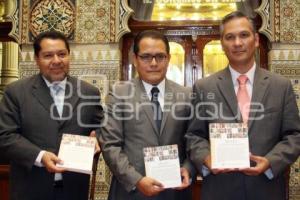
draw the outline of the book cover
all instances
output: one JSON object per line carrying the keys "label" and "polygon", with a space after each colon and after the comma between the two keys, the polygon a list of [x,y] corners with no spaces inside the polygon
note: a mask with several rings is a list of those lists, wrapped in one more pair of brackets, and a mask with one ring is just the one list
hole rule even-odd
{"label": "book cover", "polygon": [[143,149],[145,166],[146,176],[149,177],[153,178],[160,182],[164,185],[164,188],[172,188],[180,186],[181,184],[180,163],[178,153],[178,146],[176,145],[168,145],[164,146],[148,147]]}
{"label": "book cover", "polygon": [[209,132],[211,153],[212,169],[237,168],[243,168],[250,167],[249,148],[248,129],[247,124],[241,123],[210,123],[209,126]]}
{"label": "book cover", "polygon": [[93,137],[85,136],[70,134],[63,134],[58,155],[58,156],[63,162],[63,164],[57,164],[57,166],[65,168],[69,171],[78,172],[80,173],[91,174],[92,172],[93,159],[96,142],[94,138]]}

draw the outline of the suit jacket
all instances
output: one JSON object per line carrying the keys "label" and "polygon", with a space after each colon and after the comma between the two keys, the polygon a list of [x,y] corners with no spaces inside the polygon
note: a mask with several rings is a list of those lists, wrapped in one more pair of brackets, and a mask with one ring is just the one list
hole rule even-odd
{"label": "suit jacket", "polygon": [[[186,157],[184,136],[187,126],[187,120],[177,120],[173,118],[170,111],[173,106],[176,117],[186,117],[190,115],[189,98],[190,92],[185,88],[171,81],[166,80],[165,91],[165,103],[163,117],[160,130],[157,129],[153,116],[153,111],[150,105],[150,101],[147,95],[141,80],[136,79],[129,83],[121,84],[113,88],[108,97],[107,107],[108,119],[107,125],[102,128],[100,137],[99,139],[104,158],[106,162],[113,174],[113,177],[110,189],[109,198],[113,200],[140,199],[179,199],[180,195],[184,196],[189,193],[187,190],[183,192],[177,192],[173,190],[168,190],[153,198],[147,198],[137,190],[134,190],[136,184],[141,178],[145,176],[145,170],[143,152],[143,148],[146,147],[175,144],[178,145],[181,164],[185,167],[193,174],[193,168],[190,162]],[[176,105],[180,102],[184,103]],[[189,198],[186,196],[185,199]]]}
{"label": "suit jacket", "polygon": [[[249,143],[250,151],[253,155],[264,156],[269,160],[274,177],[271,181],[264,173],[258,176],[249,176],[236,172],[216,175],[210,174],[204,178],[202,190],[202,200],[263,200],[269,199],[276,200],[283,200],[285,196],[284,170],[298,158],[300,151],[300,122],[295,98],[291,84],[289,80],[280,76],[257,67],[255,72],[250,114],[248,124]],[[192,161],[201,173],[204,158],[210,153],[209,146],[209,134],[208,127],[209,123],[232,123],[241,122],[241,116],[238,111],[237,100],[233,85],[229,67],[207,78],[197,81],[194,86],[195,98],[193,105],[201,104],[196,111],[199,117],[194,117],[190,125],[186,135],[189,154]],[[256,105],[252,103],[258,103],[263,106],[262,109]],[[215,116],[210,114],[215,112]],[[217,107],[211,105],[217,105]]]}
{"label": "suit jacket", "polygon": [[[0,152],[10,158],[11,165],[10,184],[10,194],[12,200],[30,200],[53,199],[53,193],[54,173],[50,173],[43,167],[38,167],[34,165],[36,158],[41,150],[51,151],[57,155],[59,148],[61,139],[63,133],[68,133],[84,135],[89,135],[91,131],[95,129],[91,124],[99,126],[102,115],[102,108],[100,105],[100,95],[98,89],[84,82],[72,77],[67,77],[67,82],[65,96],[65,105],[63,111],[63,116],[66,120],[59,120],[56,108],[53,100],[50,94],[50,90],[47,86],[41,75],[36,75],[29,78],[17,81],[7,86],[2,100],[0,104]],[[88,196],[89,175],[69,172],[63,173],[63,180],[65,195],[64,199],[75,200],[86,200]],[[93,105],[89,106],[83,103],[92,103]]]}

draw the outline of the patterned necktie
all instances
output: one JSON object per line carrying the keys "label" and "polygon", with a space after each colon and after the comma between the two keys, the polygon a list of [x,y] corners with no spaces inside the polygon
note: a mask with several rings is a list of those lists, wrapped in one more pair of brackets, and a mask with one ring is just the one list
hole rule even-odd
{"label": "patterned necktie", "polygon": [[246,85],[248,78],[246,75],[240,75],[237,80],[239,84],[238,92],[237,93],[237,98],[239,107],[242,115],[243,121],[245,123],[249,122],[248,121],[249,114],[250,108],[250,98],[247,89]]}
{"label": "patterned necktie", "polygon": [[162,112],[159,101],[158,100],[159,90],[155,85],[151,90],[151,96],[152,94],[151,101],[153,103],[154,119],[156,123],[156,125],[159,131],[161,126]]}

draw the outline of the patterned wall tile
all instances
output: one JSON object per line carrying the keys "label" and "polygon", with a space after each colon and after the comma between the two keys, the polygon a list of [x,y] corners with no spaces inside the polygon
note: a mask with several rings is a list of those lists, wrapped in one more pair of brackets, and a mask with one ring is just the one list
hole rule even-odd
{"label": "patterned wall tile", "polygon": [[110,33],[111,35],[110,28],[111,27],[110,20],[110,13],[112,12],[111,8],[110,1],[85,0],[77,0],[76,4],[77,16],[76,24],[75,39],[76,43],[109,42],[110,40]]}
{"label": "patterned wall tile", "polygon": [[[290,79],[294,89],[295,94],[298,107],[300,110],[300,58],[299,60],[300,52],[300,46],[290,45],[283,48],[276,49],[269,52],[269,56],[270,70],[278,74],[280,74]],[[289,200],[300,200],[300,157],[291,167],[290,173],[289,192]]]}
{"label": "patterned wall tile", "polygon": [[64,33],[70,40],[73,33],[75,25],[75,8],[72,2],[68,0],[44,0],[42,1],[37,1],[32,5],[32,9],[30,15],[30,22],[29,20],[30,25],[29,27],[32,35],[35,36],[42,32],[50,30],[55,30]]}
{"label": "patterned wall tile", "polygon": [[280,41],[283,42],[293,43],[294,42],[300,43],[300,0],[280,0],[280,14],[281,12],[280,19]]}

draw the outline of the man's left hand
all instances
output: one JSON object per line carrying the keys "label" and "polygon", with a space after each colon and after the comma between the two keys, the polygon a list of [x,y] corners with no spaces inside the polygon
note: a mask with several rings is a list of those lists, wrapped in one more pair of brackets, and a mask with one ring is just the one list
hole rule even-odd
{"label": "man's left hand", "polygon": [[100,154],[101,150],[101,149],[99,145],[98,141],[96,137],[96,132],[95,130],[91,131],[90,136],[90,137],[94,137],[95,141],[95,145],[96,143],[95,148],[94,154],[98,153],[99,152]]}
{"label": "man's left hand", "polygon": [[270,168],[270,164],[268,160],[264,157],[258,156],[250,155],[250,160],[255,162],[257,164],[253,167],[248,168],[240,169],[240,171],[247,175],[252,176],[257,176],[263,173],[269,168]]}
{"label": "man's left hand", "polygon": [[180,168],[181,175],[182,179],[182,184],[178,187],[174,188],[177,190],[181,190],[187,188],[190,184],[190,177],[189,173],[187,169],[182,167],[183,168]]}

